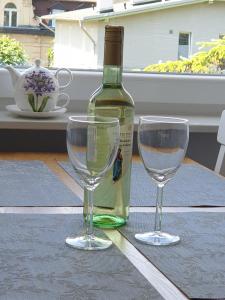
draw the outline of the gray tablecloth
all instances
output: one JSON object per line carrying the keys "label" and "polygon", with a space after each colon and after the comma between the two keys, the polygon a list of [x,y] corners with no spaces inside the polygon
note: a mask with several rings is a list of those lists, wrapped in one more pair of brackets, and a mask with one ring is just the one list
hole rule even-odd
{"label": "gray tablecloth", "polygon": [[[225,179],[217,175],[213,172],[196,164],[183,164],[174,177],[165,187],[164,198],[164,206],[225,206]],[[131,206],[155,206],[156,192],[156,186],[150,178],[141,163],[133,162],[132,168],[131,187]],[[77,177],[70,163],[68,162],[59,162],[60,166],[70,175],[76,180],[78,181]]]}
{"label": "gray tablecloth", "polygon": [[153,230],[154,214],[150,213],[131,213],[128,225],[120,229],[121,233],[143,254],[170,280],[190,298],[195,299],[225,299],[225,213],[195,213],[172,213],[164,214],[163,219],[163,231],[173,234],[178,234],[181,238],[181,242],[177,245],[162,247],[156,247],[142,244],[134,239],[134,233],[148,232]]}
{"label": "gray tablecloth", "polygon": [[127,299],[158,300],[162,299],[158,293],[118,249],[114,246],[104,251],[84,251],[78,250],[68,247],[65,243],[65,238],[74,234],[76,236],[81,233],[83,221],[81,215],[38,215],[6,214],[0,216],[0,263],[1,267],[0,278],[0,300],[23,300],[27,299],[32,300],[101,300],[125,300]]}
{"label": "gray tablecloth", "polygon": [[82,202],[76,195],[65,186],[43,162],[39,161],[4,161],[0,161],[0,206],[81,206]]}

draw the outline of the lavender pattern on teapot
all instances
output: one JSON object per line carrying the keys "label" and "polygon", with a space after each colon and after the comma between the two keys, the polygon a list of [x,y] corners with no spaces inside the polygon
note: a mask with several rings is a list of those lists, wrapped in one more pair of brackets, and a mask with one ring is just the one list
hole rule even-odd
{"label": "lavender pattern on teapot", "polygon": [[25,75],[24,88],[26,92],[28,99],[28,101],[34,112],[42,112],[51,96],[50,94],[55,91],[55,85],[53,80],[52,77],[48,76],[44,71],[40,70],[38,71],[32,71],[32,72]]}

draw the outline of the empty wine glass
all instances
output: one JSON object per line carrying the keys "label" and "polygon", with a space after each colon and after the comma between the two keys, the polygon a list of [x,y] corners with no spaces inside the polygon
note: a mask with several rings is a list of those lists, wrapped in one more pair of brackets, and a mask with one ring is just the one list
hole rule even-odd
{"label": "empty wine glass", "polygon": [[83,236],[75,237],[69,237],[66,239],[66,243],[71,246],[79,249],[90,250],[100,250],[108,248],[113,243],[109,240],[94,236],[93,230],[93,191],[99,184],[105,175],[107,171],[111,168],[116,156],[119,147],[120,133],[119,120],[115,118],[108,118],[92,116],[71,116],[69,120],[67,128],[67,147],[70,160],[76,173],[88,192],[88,208],[85,225],[86,227],[86,232]]}
{"label": "empty wine glass", "polygon": [[161,245],[168,245],[178,243],[180,239],[179,236],[169,234],[161,231],[162,215],[163,189],[165,185],[175,174],[184,158],[188,144],[189,134],[189,129],[188,120],[168,117],[148,116],[144,116],[139,118],[138,137],[138,144],[139,152],[145,168],[149,175],[157,185],[157,193],[154,232],[136,234],[135,238],[140,241],[147,244],[160,246]]}

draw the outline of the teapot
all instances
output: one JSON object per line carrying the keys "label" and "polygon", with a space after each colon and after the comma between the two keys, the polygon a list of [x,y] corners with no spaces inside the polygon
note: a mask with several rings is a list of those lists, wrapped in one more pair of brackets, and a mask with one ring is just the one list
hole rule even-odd
{"label": "teapot", "polygon": [[[67,106],[70,100],[69,95],[65,93],[60,93],[59,90],[65,88],[69,86],[72,80],[72,74],[70,70],[65,68],[61,68],[56,71],[55,75],[45,68],[41,66],[41,62],[38,58],[35,61],[35,66],[28,69],[22,74],[11,66],[6,66],[6,69],[9,71],[14,89],[14,96],[16,104],[20,110],[25,111],[44,112],[55,111]],[[65,85],[59,86],[59,73],[62,71],[69,73],[69,79]],[[63,97],[66,101],[62,106],[57,106],[58,101]]]}

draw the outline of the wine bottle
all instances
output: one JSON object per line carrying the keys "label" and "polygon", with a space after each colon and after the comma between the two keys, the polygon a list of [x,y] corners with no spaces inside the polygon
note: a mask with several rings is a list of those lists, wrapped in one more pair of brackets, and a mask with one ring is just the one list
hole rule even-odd
{"label": "wine bottle", "polygon": [[[134,118],[134,103],[132,98],[122,85],[122,69],[124,28],[121,26],[105,26],[105,33],[104,61],[102,85],[94,92],[90,100],[88,108],[88,114],[108,117],[117,117],[120,122],[120,144],[116,159],[113,166],[105,178],[95,190],[93,199],[94,203],[93,218],[93,222],[95,226],[105,228],[114,228],[119,227],[125,224],[127,220],[129,211],[130,191],[131,168],[132,160],[133,126]],[[87,194],[85,191],[84,196],[84,206],[87,202]],[[104,148],[104,137],[101,137],[102,145],[98,145]]]}

